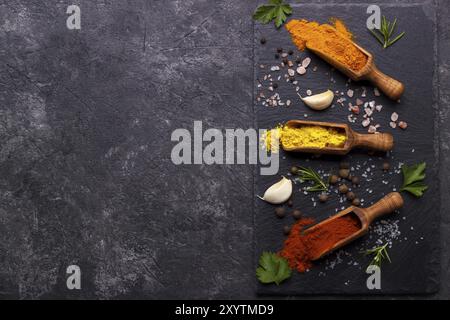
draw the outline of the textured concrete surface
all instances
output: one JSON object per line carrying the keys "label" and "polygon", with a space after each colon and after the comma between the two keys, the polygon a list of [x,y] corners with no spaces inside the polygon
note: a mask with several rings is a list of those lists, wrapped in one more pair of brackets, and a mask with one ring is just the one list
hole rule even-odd
{"label": "textured concrete surface", "polygon": [[[57,298],[255,298],[254,278],[252,202],[252,166],[174,166],[170,160],[170,132],[179,127],[191,128],[194,120],[203,120],[205,125],[218,128],[251,127],[253,123],[252,104],[252,45],[253,25],[250,15],[259,1],[224,0],[220,1],[195,0],[147,1],[0,1],[0,297],[36,299]],[[438,16],[438,84],[441,142],[442,246],[442,273],[440,298],[449,298],[450,186],[446,179],[449,175],[450,35],[450,6],[447,0],[436,1]],[[65,27],[66,9],[69,4],[80,4],[82,12],[81,31],[70,31]],[[82,291],[67,291],[65,268],[71,264],[78,264],[82,271]]]}

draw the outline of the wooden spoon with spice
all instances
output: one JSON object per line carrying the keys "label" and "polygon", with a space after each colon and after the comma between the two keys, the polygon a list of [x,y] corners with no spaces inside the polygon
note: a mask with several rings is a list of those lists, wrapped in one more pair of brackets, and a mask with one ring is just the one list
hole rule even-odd
{"label": "wooden spoon with spice", "polygon": [[335,18],[333,25],[325,24],[320,24],[314,21],[298,20],[292,19],[285,26],[290,33],[294,42],[300,50],[307,48],[340,71],[355,81],[364,80],[369,80],[389,97],[394,100],[398,100],[404,91],[404,85],[400,82],[385,74],[379,71],[375,65],[373,55],[352,41],[352,35],[343,22]]}
{"label": "wooden spoon with spice", "polygon": [[[305,230],[303,233],[311,239],[311,260],[317,260],[331,252],[344,246],[368,233],[370,224],[376,219],[399,209],[403,206],[403,199],[399,192],[392,192],[368,208],[361,208],[352,206],[325,220]],[[320,247],[317,243],[321,243]]]}
{"label": "wooden spoon with spice", "polygon": [[307,46],[309,50],[313,52],[334,67],[343,73],[354,81],[367,80],[373,83],[378,88],[388,97],[393,100],[398,100],[404,92],[404,85],[399,81],[385,74],[379,70],[375,64],[372,54],[355,43],[351,41],[354,46],[367,56],[367,61],[365,65],[357,71],[353,70],[336,59],[314,48]]}
{"label": "wooden spoon with spice", "polygon": [[284,125],[291,128],[300,128],[306,126],[314,126],[326,128],[333,134],[345,136],[344,141],[341,145],[337,146],[328,144],[323,147],[302,146],[299,141],[298,146],[289,139],[285,139],[282,134],[280,139],[281,145],[285,151],[300,152],[319,154],[327,154],[344,155],[354,148],[360,147],[378,151],[386,152],[392,149],[394,144],[394,140],[392,135],[388,133],[362,134],[356,132],[351,129],[348,124],[344,124],[327,122],[323,122],[300,120],[290,120]]}

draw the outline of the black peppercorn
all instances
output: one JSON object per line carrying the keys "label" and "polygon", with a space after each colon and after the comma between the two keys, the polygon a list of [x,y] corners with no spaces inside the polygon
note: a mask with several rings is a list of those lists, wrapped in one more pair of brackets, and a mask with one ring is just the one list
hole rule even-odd
{"label": "black peppercorn", "polygon": [[349,177],[349,173],[350,173],[349,169],[340,169],[339,171],[339,175],[340,177],[345,179]]}
{"label": "black peppercorn", "polygon": [[294,53],[292,49],[291,48],[288,52],[289,55],[292,55]]}
{"label": "black peppercorn", "polygon": [[342,194],[346,194],[347,193],[349,188],[348,187],[346,184],[343,184],[338,187],[338,191]]}
{"label": "black peppercorn", "polygon": [[278,218],[283,218],[285,215],[286,211],[284,207],[278,207],[275,209],[275,213]]}
{"label": "black peppercorn", "polygon": [[328,199],[328,195],[326,193],[322,193],[321,195],[320,193],[319,200],[319,201],[323,203],[327,201]]}
{"label": "black peppercorn", "polygon": [[263,44],[267,43],[266,42],[266,40],[264,37],[260,39],[260,43]]}
{"label": "black peppercorn", "polygon": [[344,162],[344,161],[340,163],[339,168],[342,169],[349,169],[350,167],[350,166],[349,162]]}
{"label": "black peppercorn", "polygon": [[339,181],[339,177],[338,176],[333,174],[333,175],[330,176],[329,183],[333,185],[337,183]]}
{"label": "black peppercorn", "polygon": [[278,84],[277,83],[273,83],[272,87],[275,89],[279,88],[278,87]]}
{"label": "black peppercorn", "polygon": [[275,59],[279,59],[280,57],[281,56],[277,53],[276,55],[275,53]]}
{"label": "black peppercorn", "polygon": [[277,53],[282,53],[283,51],[283,49],[281,48],[277,48]]}
{"label": "black peppercorn", "polygon": [[299,209],[295,209],[292,213],[292,215],[296,220],[297,218],[297,220],[301,218],[302,214],[300,210]]}
{"label": "black peppercorn", "polygon": [[356,197],[355,193],[350,191],[349,193],[348,191],[346,195],[347,199],[347,200],[352,201],[356,198]]}

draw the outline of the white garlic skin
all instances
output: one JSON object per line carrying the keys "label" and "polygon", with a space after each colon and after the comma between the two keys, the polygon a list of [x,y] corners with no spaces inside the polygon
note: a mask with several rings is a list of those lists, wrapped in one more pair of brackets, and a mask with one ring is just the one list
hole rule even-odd
{"label": "white garlic skin", "polygon": [[325,91],[325,92],[318,94],[306,97],[301,97],[301,100],[307,105],[311,108],[315,110],[323,110],[329,107],[332,103],[334,98],[334,93],[330,90]]}
{"label": "white garlic skin", "polygon": [[264,195],[261,199],[272,204],[280,204],[285,202],[291,197],[292,193],[292,181],[284,177],[281,180],[271,186],[265,191]]}

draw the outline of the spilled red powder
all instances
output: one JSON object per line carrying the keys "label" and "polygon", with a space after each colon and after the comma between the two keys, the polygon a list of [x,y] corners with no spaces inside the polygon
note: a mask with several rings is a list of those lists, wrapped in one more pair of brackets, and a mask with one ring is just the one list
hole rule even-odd
{"label": "spilled red powder", "polygon": [[310,232],[304,233],[305,227],[314,223],[314,220],[309,218],[302,218],[294,224],[288,237],[285,241],[283,249],[278,253],[283,257],[287,259],[290,267],[296,269],[300,272],[304,272],[312,267],[312,262],[315,258],[319,257],[322,252],[330,248],[335,244],[353,234],[361,229],[361,224],[359,219],[355,214],[351,213],[333,220]]}

